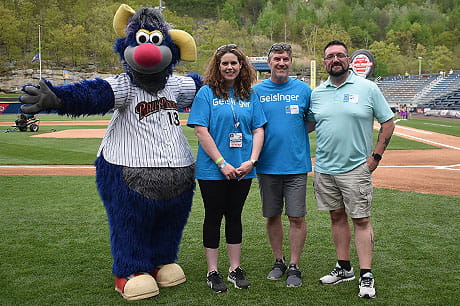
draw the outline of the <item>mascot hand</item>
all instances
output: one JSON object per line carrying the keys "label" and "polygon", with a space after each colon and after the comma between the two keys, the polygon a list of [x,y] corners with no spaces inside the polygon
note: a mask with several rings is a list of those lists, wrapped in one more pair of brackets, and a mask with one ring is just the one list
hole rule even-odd
{"label": "mascot hand", "polygon": [[32,114],[40,112],[41,110],[50,109],[60,109],[61,105],[60,99],[53,93],[43,80],[40,80],[38,88],[37,86],[28,85],[24,86],[23,91],[27,94],[19,98],[21,103],[26,104],[21,106],[21,111],[25,113]]}

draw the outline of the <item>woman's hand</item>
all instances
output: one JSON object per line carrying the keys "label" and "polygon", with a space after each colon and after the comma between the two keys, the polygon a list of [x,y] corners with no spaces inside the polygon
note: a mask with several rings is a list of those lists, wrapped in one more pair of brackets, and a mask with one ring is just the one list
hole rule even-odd
{"label": "woman's hand", "polygon": [[254,168],[254,164],[251,160],[243,162],[243,163],[236,169],[241,177],[240,176],[239,180],[245,179],[243,178]]}
{"label": "woman's hand", "polygon": [[231,164],[224,161],[222,164],[225,163],[225,164],[220,170],[227,180],[230,180],[235,178],[240,175],[238,170],[234,168]]}

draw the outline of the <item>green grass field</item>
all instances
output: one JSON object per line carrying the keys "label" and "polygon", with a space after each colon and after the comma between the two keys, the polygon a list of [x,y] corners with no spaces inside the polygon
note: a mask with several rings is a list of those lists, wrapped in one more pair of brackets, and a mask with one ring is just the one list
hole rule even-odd
{"label": "green grass field", "polygon": [[[331,238],[328,213],[317,211],[310,179],[307,194],[308,218],[308,232],[307,241],[300,264],[303,274],[303,286],[299,288],[286,288],[284,282],[269,281],[265,278],[273,262],[261,215],[257,181],[254,180],[243,214],[244,234],[242,256],[242,264],[251,283],[250,290],[239,290],[231,287],[227,293],[218,295],[212,292],[205,283],[206,264],[201,239],[203,210],[200,192],[197,188],[191,215],[185,229],[178,261],[186,273],[188,282],[173,288],[162,288],[158,297],[134,303],[141,305],[159,304],[172,305],[348,305],[374,304],[379,305],[458,305],[460,301],[458,289],[460,282],[460,254],[459,232],[460,198],[375,188],[372,216],[376,240],[373,270],[376,277],[377,300],[364,300],[357,297],[357,281],[327,287],[319,284],[318,279],[332,269],[335,263],[335,253]],[[0,305],[128,305],[114,289],[106,213],[96,191],[94,177],[14,176],[0,176],[0,208],[1,222],[0,275],[3,282],[0,291]],[[77,139],[62,141],[28,137],[34,133],[6,132],[7,127],[0,127],[0,164],[93,164],[100,140]],[[389,149],[433,148],[394,136]],[[220,269],[225,272],[228,267],[228,259],[224,246],[220,251]],[[198,146],[192,129],[183,128],[195,152]],[[66,129],[70,127],[53,127],[42,124],[39,133],[55,129]],[[352,264],[358,268],[357,256],[352,248]],[[0,121],[10,122],[11,118],[0,116]],[[313,134],[311,144],[315,145]]]}
{"label": "green grass field", "polygon": [[455,136],[460,137],[460,121],[453,121],[433,120],[422,118],[411,118],[413,119],[398,121],[397,125],[398,124],[404,126],[435,132]]}
{"label": "green grass field", "polygon": [[[0,127],[0,146],[2,149],[0,152],[0,164],[92,164],[101,141],[100,139],[84,139],[34,138],[32,132],[19,132],[13,128],[9,127]],[[91,128],[105,128],[105,126],[56,126],[46,125],[47,121],[71,120],[69,118],[52,114],[50,115],[40,115],[41,122],[38,134],[49,133],[55,131],[61,131],[70,129]],[[415,149],[434,149],[435,147],[422,143],[402,138],[397,136],[393,136],[388,149],[390,150]],[[192,128],[187,127],[183,127],[184,132],[187,137],[195,153],[198,145]],[[80,121],[99,120],[107,120],[111,118],[111,114],[104,116],[89,116],[76,119]],[[316,132],[310,133],[311,152],[313,157],[315,155],[316,145]],[[0,115],[0,122],[11,122],[14,126],[14,120],[18,117],[15,115]],[[186,119],[188,114],[181,114],[181,119]],[[374,138],[376,139],[378,131],[374,131]]]}

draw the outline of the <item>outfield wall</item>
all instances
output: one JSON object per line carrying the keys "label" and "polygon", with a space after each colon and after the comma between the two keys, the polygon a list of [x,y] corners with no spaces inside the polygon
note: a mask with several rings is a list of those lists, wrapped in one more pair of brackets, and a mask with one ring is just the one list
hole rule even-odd
{"label": "outfield wall", "polygon": [[452,118],[459,118],[460,120],[460,111],[452,110],[438,110],[424,109],[423,114],[426,116],[434,116]]}
{"label": "outfield wall", "polygon": [[21,104],[18,100],[18,98],[12,97],[0,97],[0,114],[19,114],[20,112],[20,108]]}

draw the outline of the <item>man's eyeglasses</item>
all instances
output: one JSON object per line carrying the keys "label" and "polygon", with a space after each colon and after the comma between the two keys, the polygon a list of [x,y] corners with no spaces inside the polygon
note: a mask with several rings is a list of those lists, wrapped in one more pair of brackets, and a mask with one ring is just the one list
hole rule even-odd
{"label": "man's eyeglasses", "polygon": [[291,51],[292,48],[291,45],[283,43],[277,43],[275,44],[274,44],[270,47],[269,54],[273,51],[277,52],[282,51]]}
{"label": "man's eyeglasses", "polygon": [[330,54],[323,58],[328,61],[334,59],[336,56],[339,59],[343,59],[349,57],[345,54],[341,53],[336,53],[338,54]]}
{"label": "man's eyeglasses", "polygon": [[218,53],[219,52],[225,50],[229,50],[229,51],[237,49],[239,47],[235,44],[225,44],[227,45],[223,45],[217,48]]}

